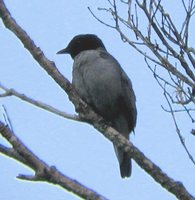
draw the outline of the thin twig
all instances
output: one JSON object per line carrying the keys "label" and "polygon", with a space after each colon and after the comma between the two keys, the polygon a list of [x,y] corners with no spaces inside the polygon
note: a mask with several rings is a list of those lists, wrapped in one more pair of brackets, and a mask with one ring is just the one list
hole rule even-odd
{"label": "thin twig", "polygon": [[13,132],[13,127],[10,119],[9,116],[7,109],[4,104],[3,106],[2,104],[2,107],[4,111],[4,112],[3,116],[6,124],[8,124],[8,125]]}
{"label": "thin twig", "polygon": [[[161,106],[163,110],[167,111],[172,114],[171,115],[173,119],[175,127],[176,127],[176,131],[179,137],[180,141],[186,152],[188,156],[194,165],[195,165],[195,159],[194,161],[193,157],[189,151],[185,143],[181,134],[178,126],[177,123],[174,112],[174,110],[173,110],[170,102],[169,100],[170,98],[171,102],[174,102],[172,98],[169,93],[170,92],[167,92],[166,86],[168,85],[174,88],[176,87],[174,86],[173,86],[168,82],[164,79],[159,76],[156,72],[156,71],[152,69],[146,58],[145,57],[145,61],[148,67],[153,73],[154,77],[161,88],[162,88],[163,92],[164,95],[169,107],[169,110],[166,109],[162,106]],[[164,82],[164,86],[161,84],[160,80]],[[193,119],[190,114],[191,120],[192,118],[192,122],[193,124]],[[189,114],[189,108],[187,113]],[[195,111],[194,108],[193,110]]]}
{"label": "thin twig", "polygon": [[34,100],[34,99],[27,96],[21,93],[20,93],[13,89],[10,89],[4,86],[0,83],[0,88],[5,91],[5,92],[3,96],[4,97],[13,95],[14,96],[18,98],[35,106],[43,109],[50,112],[62,117],[64,117],[64,118],[73,120],[78,121],[82,121],[82,119],[80,119],[78,115],[74,115],[68,114],[67,113],[62,111],[47,104],[40,101]]}
{"label": "thin twig", "polygon": [[164,92],[164,95],[167,101],[169,108],[171,112],[170,112],[172,116],[174,122],[175,128],[176,126],[176,131],[179,137],[180,141],[186,152],[188,156],[194,165],[195,165],[195,161],[193,157],[189,151],[185,143],[185,141],[182,136],[179,128],[177,124],[177,123],[174,112],[173,111],[172,107],[167,96],[167,94],[168,93]]}
{"label": "thin twig", "polygon": [[[101,23],[106,26],[110,28],[114,28],[116,27],[112,26],[111,25],[104,22],[97,17],[93,12],[89,6],[88,9],[94,18]],[[99,9],[100,11],[100,8]]]}

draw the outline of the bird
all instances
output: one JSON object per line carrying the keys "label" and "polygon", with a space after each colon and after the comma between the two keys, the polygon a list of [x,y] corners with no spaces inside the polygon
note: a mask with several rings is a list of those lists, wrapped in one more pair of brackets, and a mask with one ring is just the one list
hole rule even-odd
{"label": "bird", "polygon": [[[136,98],[131,81],[118,62],[106,49],[101,39],[96,34],[79,34],[72,38],[67,47],[57,52],[57,54],[69,54],[73,60],[72,83],[80,97],[98,114],[104,118],[107,122],[127,139],[129,140],[129,134],[135,130],[137,115],[136,102]],[[132,169],[131,163],[131,159],[128,154],[118,147],[114,145],[114,149],[119,162],[120,172],[122,178],[130,177]]]}

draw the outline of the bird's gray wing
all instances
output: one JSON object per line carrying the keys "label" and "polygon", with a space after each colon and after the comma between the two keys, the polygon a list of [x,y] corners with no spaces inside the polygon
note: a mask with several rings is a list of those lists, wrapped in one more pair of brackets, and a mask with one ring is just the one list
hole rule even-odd
{"label": "bird's gray wing", "polygon": [[123,95],[121,99],[122,102],[120,103],[122,104],[124,108],[124,112],[128,120],[129,130],[130,132],[133,131],[136,124],[137,113],[136,106],[136,97],[133,89],[132,84],[130,80],[126,74],[122,69],[121,72],[121,77],[122,85],[124,92],[122,93]]}

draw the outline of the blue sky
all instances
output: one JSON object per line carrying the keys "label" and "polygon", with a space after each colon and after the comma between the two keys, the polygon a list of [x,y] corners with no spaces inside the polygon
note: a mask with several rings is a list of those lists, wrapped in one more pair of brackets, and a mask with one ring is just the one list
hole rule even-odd
{"label": "blue sky", "polygon": [[[107,1],[97,1],[87,0],[81,3],[76,0],[68,1],[61,0],[55,1],[43,1],[7,0],[5,2],[12,15],[16,20],[27,32],[34,41],[44,52],[47,57],[55,62],[61,72],[71,81],[72,61],[70,56],[62,56],[56,55],[57,51],[65,47],[72,37],[81,33],[95,33],[102,39],[108,51],[117,59],[132,81],[137,98],[138,118],[135,136],[131,135],[132,142],[148,157],[155,163],[161,167],[163,171],[176,180],[181,181],[191,193],[195,195],[195,168],[185,153],[176,133],[171,116],[162,110],[161,105],[166,106],[163,94],[146,65],[143,58],[133,49],[121,41],[119,35],[113,30],[106,27],[95,20],[87,9],[87,5],[94,9],[99,6],[105,6]],[[108,198],[114,200],[120,200],[131,199],[136,200],[144,198],[145,200],[160,199],[172,200],[176,198],[170,194],[159,185],[133,161],[132,178],[123,180],[120,176],[117,160],[111,143],[92,127],[86,124],[64,119],[60,117],[42,110],[12,97],[0,99],[0,104],[6,106],[14,128],[15,132],[33,152],[50,165],[54,165],[65,174],[77,180]],[[0,21],[0,41],[1,45],[0,72],[0,82],[6,86],[65,111],[71,113],[75,112],[72,103],[68,100],[67,96],[61,89],[34,60],[18,39],[9,31],[4,28]],[[22,181],[15,178],[18,174],[32,174],[31,170],[17,162],[0,154],[0,186],[1,198],[5,200],[13,199],[17,200],[30,199],[42,200],[65,199],[74,200],[79,198],[58,187],[44,183],[37,183]],[[187,145],[192,153],[194,152],[195,139],[190,133],[191,128],[188,117],[182,116],[181,129]],[[168,8],[171,12],[173,6],[178,11],[173,14],[178,16],[181,11],[178,5],[169,5]],[[99,16],[106,20],[111,21],[109,16],[101,12],[95,11]],[[175,17],[176,23],[180,23],[179,18]],[[0,142],[5,142],[1,137]]]}

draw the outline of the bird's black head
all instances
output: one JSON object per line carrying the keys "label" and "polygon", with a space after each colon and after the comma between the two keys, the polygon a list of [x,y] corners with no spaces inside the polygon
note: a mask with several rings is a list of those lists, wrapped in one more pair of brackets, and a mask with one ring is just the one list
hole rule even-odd
{"label": "bird's black head", "polygon": [[101,47],[105,49],[105,47],[102,41],[96,35],[92,34],[80,34],[82,35],[78,35],[73,38],[65,49],[60,50],[57,54],[70,54],[73,59],[77,55],[82,51],[87,50],[94,50]]}

